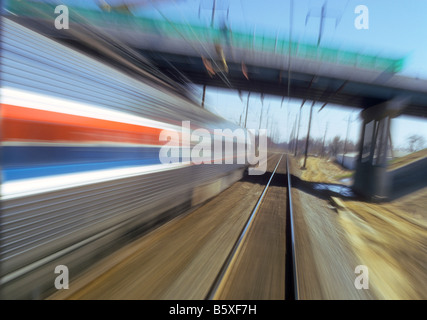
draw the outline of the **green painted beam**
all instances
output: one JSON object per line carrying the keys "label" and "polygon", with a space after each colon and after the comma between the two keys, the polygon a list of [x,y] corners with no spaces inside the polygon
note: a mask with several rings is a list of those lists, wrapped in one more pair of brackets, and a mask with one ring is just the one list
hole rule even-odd
{"label": "green painted beam", "polygon": [[[145,33],[152,33],[173,38],[184,38],[189,41],[196,40],[205,43],[220,43],[224,45],[228,42],[233,46],[243,49],[270,52],[285,56],[289,55],[289,45],[291,45],[291,56],[296,56],[303,59],[332,63],[340,65],[348,65],[364,69],[380,71],[386,71],[395,73],[402,70],[405,62],[405,58],[395,59],[377,56],[360,54],[355,52],[341,50],[333,48],[319,47],[315,45],[292,42],[288,39],[274,38],[267,36],[236,32],[214,28],[179,23],[163,20],[138,17],[116,12],[106,12],[68,6],[70,20],[81,24],[84,20],[98,27],[114,27],[133,30],[137,29]],[[55,5],[45,3],[17,0],[6,0],[5,7],[8,11],[19,16],[54,20],[56,16],[54,12]]]}

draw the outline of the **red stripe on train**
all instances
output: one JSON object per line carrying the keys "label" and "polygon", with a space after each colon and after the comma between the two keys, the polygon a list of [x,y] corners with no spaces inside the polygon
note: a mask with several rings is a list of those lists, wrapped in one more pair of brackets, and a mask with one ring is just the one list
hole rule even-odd
{"label": "red stripe on train", "polygon": [[88,142],[86,141],[133,143],[142,144],[161,145],[165,143],[159,141],[159,135],[162,129],[112,121],[48,111],[5,104],[1,104],[2,128],[2,141],[40,141],[53,142],[57,141],[78,142]]}

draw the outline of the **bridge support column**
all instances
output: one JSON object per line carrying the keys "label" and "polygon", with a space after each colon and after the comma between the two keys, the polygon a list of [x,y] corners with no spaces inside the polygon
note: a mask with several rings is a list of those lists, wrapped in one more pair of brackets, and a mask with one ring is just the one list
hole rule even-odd
{"label": "bridge support column", "polygon": [[206,89],[206,85],[203,86],[203,91],[202,100],[201,107],[204,108],[205,97]]}
{"label": "bridge support column", "polygon": [[391,189],[390,178],[387,172],[387,157],[390,151],[391,146],[389,142],[391,122],[391,119],[397,117],[403,110],[408,100],[399,98],[400,99],[394,99],[364,110],[361,115],[363,120],[359,150],[359,154],[356,165],[356,169],[353,188],[357,193],[372,200],[384,200],[389,197]]}

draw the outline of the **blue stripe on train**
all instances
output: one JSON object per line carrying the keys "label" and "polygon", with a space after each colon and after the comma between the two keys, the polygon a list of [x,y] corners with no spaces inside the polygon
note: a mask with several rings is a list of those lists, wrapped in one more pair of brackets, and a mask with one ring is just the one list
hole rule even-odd
{"label": "blue stripe on train", "polygon": [[2,151],[3,157],[2,161],[3,181],[7,181],[48,176],[62,174],[84,172],[95,170],[160,164],[159,155],[160,148],[154,147],[109,147],[57,146],[5,146]]}
{"label": "blue stripe on train", "polygon": [[8,169],[3,169],[3,182],[15,180],[50,176],[71,173],[78,173],[104,169],[109,169],[149,165],[161,163],[158,159],[151,159],[149,160],[122,161],[106,162],[102,162],[79,164],[58,165],[31,167]]}
{"label": "blue stripe on train", "polygon": [[151,159],[159,157],[160,148],[156,147],[122,147],[100,146],[3,146],[3,166],[8,167],[43,165],[51,165],[68,164],[92,162],[105,161],[113,161],[134,160]]}

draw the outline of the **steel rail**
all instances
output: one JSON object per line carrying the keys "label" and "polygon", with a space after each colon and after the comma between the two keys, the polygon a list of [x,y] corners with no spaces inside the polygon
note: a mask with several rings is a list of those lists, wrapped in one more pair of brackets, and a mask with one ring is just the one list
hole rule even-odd
{"label": "steel rail", "polygon": [[289,215],[290,225],[290,238],[291,244],[290,242],[292,253],[292,262],[293,284],[294,293],[293,291],[294,296],[292,297],[296,300],[299,300],[298,280],[297,271],[296,251],[295,248],[295,239],[294,220],[292,202],[292,197],[291,176],[289,168],[289,159],[287,155],[286,160],[287,181],[288,199],[288,206],[287,211]]}
{"label": "steel rail", "polygon": [[271,182],[280,163],[284,155],[282,154],[276,165],[274,170],[271,175],[268,182],[265,187],[252,212],[249,218],[238,239],[234,245],[226,260],[221,269],[214,283],[206,296],[206,300],[213,300],[222,281],[235,255],[242,243],[244,238],[245,238],[250,227],[257,213]]}

